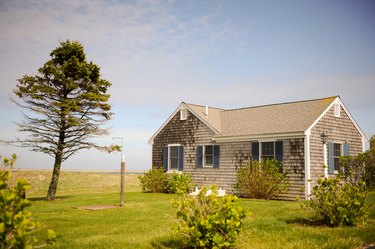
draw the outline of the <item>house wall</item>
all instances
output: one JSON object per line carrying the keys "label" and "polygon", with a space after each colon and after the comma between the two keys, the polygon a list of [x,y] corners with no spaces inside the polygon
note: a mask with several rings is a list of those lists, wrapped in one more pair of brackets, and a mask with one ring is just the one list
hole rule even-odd
{"label": "house wall", "polygon": [[[214,143],[212,139],[214,132],[210,129],[201,121],[188,111],[188,116],[186,120],[180,120],[180,112],[176,113],[174,117],[170,121],[159,133],[154,139],[152,147],[152,168],[160,168],[163,164],[163,147],[169,144],[180,144],[184,146],[184,171],[192,175],[192,178],[195,186],[216,184],[217,188],[221,188],[230,190],[233,186],[235,179],[236,172],[233,164],[234,160],[227,159],[229,145],[225,144]],[[197,168],[196,163],[197,145],[207,145],[210,144],[220,144],[220,167],[218,168],[209,167]]]}
{"label": "house wall", "polygon": [[[186,120],[180,120],[180,113],[178,112],[172,118],[153,140],[152,151],[152,168],[158,168],[163,166],[163,147],[169,144],[180,144],[184,146],[184,170],[191,175],[195,186],[216,184],[217,188],[223,188],[229,192],[233,192],[236,179],[237,170],[241,167],[246,165],[247,161],[251,158],[251,141],[237,142],[226,142],[214,143],[212,139],[214,132],[210,129],[201,121],[189,112]],[[281,196],[282,199],[295,199],[297,195],[303,197],[304,193],[302,189],[304,185],[304,141],[301,137],[300,139],[283,139],[284,169],[288,171],[288,178],[290,185],[288,192]],[[196,150],[198,145],[206,145],[209,144],[220,144],[220,168],[208,167],[196,168]]]}
{"label": "house wall", "polygon": [[[356,128],[342,107],[340,111],[340,117],[334,117],[334,107],[332,106],[316,125],[311,129],[310,144],[310,167],[311,171],[312,187],[316,185],[319,178],[324,175],[323,164],[324,164],[323,153],[323,144],[321,140],[321,135],[323,132],[328,136],[327,143],[333,143],[331,142],[340,143],[349,143],[350,151],[350,156],[354,156],[362,152],[362,139],[361,135]],[[332,174],[329,174],[329,178],[333,176]],[[328,156],[328,150],[327,153]]]}

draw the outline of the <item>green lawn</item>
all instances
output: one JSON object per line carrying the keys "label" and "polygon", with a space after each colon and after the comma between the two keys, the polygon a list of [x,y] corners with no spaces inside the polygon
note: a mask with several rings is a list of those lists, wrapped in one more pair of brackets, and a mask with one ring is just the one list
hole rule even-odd
{"label": "green lawn", "polygon": [[[119,194],[115,186],[108,188],[102,184],[108,176],[100,175],[92,178],[77,174],[69,176],[78,180],[69,180],[70,187],[64,186],[64,182],[60,185],[66,191],[59,191],[57,200],[53,202],[44,202],[44,194],[32,190],[27,195],[32,201],[33,218],[53,229],[60,237],[57,242],[50,248],[181,248],[181,237],[173,235],[170,228],[175,220],[175,210],[170,204],[178,196],[163,194],[140,194],[136,176],[127,176],[127,191],[125,195],[125,206],[120,208],[92,211],[82,210],[75,208],[81,206],[107,204],[116,206],[119,202]],[[241,205],[250,213],[246,218],[243,230],[238,242],[238,248],[359,248],[375,242],[375,195],[373,191],[369,196],[370,213],[367,224],[356,227],[331,228],[323,226],[308,225],[304,220],[308,215],[300,208],[301,203],[296,202],[255,200],[241,199]],[[97,184],[91,184],[90,187],[73,185],[79,183],[79,179],[86,181],[99,180]],[[117,181],[118,176],[114,176],[110,182]],[[33,184],[38,189],[38,181]],[[96,187],[101,186],[96,191]]]}

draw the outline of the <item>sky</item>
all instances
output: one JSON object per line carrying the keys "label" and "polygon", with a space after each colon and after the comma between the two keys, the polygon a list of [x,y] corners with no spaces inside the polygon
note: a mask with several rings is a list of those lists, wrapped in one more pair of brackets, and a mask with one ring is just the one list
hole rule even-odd
{"label": "sky", "polygon": [[[111,145],[113,137],[123,137],[126,168],[132,170],[145,170],[151,168],[151,146],[147,141],[182,102],[213,106],[228,109],[327,97],[339,95],[351,114],[368,138],[375,133],[375,0],[320,0],[314,1],[300,0],[188,0],[182,1],[134,0],[130,1],[110,0],[57,1],[39,0],[20,1],[0,0],[0,115],[0,139],[7,140],[26,136],[17,132],[15,123],[23,121],[22,110],[10,101],[18,80],[25,75],[34,75],[41,66],[50,59],[49,54],[62,40],[76,40],[84,45],[87,59],[100,66],[102,78],[112,82],[110,104],[115,115],[108,125],[111,129],[111,135],[94,140],[101,145]],[[120,153],[109,154],[92,150],[83,151],[64,162],[61,169],[100,170],[119,170],[121,157]],[[30,152],[25,148],[10,147],[0,143],[0,155],[8,156],[15,152],[18,156],[16,168],[43,169],[52,169],[53,158],[40,153]]]}

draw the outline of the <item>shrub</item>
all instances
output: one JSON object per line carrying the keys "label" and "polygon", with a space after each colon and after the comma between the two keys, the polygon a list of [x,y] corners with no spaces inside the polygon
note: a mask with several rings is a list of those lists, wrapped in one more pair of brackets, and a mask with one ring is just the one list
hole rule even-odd
{"label": "shrub", "polygon": [[[32,221],[31,217],[32,213],[25,209],[30,206],[30,201],[25,198],[25,192],[29,185],[24,179],[18,179],[15,187],[8,186],[8,181],[11,176],[11,171],[16,160],[16,156],[14,153],[11,159],[5,158],[3,159],[0,171],[0,248],[39,248],[47,245],[40,242],[32,236],[37,229],[41,227],[39,223]],[[56,237],[54,231],[48,229],[47,234],[48,238],[46,242],[50,243],[54,241]]]}
{"label": "shrub", "polygon": [[375,149],[371,149],[366,152],[361,153],[356,156],[345,156],[340,158],[340,173],[346,181],[350,182],[350,183],[358,185],[358,183],[363,181],[365,183],[366,187],[371,189],[375,188]]}
{"label": "shrub", "polygon": [[320,178],[318,181],[318,185],[312,189],[311,200],[304,202],[304,208],[310,211],[314,214],[313,220],[319,222],[326,224],[333,227],[344,225],[355,225],[365,220],[366,218],[367,207],[365,201],[367,193],[364,189],[364,184],[360,182],[356,185],[349,182],[345,182],[340,175],[339,175],[334,178]]}
{"label": "shrub", "polygon": [[160,169],[155,169],[153,168],[148,171],[143,175],[139,176],[139,179],[141,184],[142,192],[147,193],[167,193],[168,191],[168,175],[166,174],[165,173],[163,169],[159,168]]}
{"label": "shrub", "polygon": [[183,171],[183,172],[179,174],[177,173],[170,175],[168,182],[168,192],[171,193],[175,193],[180,194],[189,193],[192,189],[193,185],[191,176]]}
{"label": "shrub", "polygon": [[179,223],[174,225],[173,230],[185,236],[185,243],[189,246],[196,248],[228,248],[234,246],[241,228],[245,214],[244,209],[239,206],[238,199],[236,196],[230,196],[218,197],[214,194],[206,195],[207,191],[212,191],[212,193],[218,193],[214,185],[209,188],[203,187],[197,196],[191,196],[185,195],[180,198],[180,200],[175,202],[174,205],[177,209],[177,218],[179,219]]}
{"label": "shrub", "polygon": [[282,164],[275,159],[271,159],[264,162],[259,163],[259,161],[247,162],[247,166],[239,169],[237,173],[237,181],[235,187],[237,190],[237,195],[247,198],[269,199],[273,198],[277,196],[281,193],[287,190],[288,186],[287,178],[287,172],[282,172]]}

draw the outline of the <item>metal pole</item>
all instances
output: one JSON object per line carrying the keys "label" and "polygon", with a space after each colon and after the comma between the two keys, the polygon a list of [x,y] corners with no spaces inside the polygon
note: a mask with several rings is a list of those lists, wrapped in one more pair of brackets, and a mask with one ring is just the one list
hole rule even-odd
{"label": "metal pole", "polygon": [[121,137],[113,137],[113,140],[117,139],[121,139],[121,174],[120,191],[120,207],[123,207],[124,205],[124,197],[125,173],[125,163],[123,147],[123,138]]}

